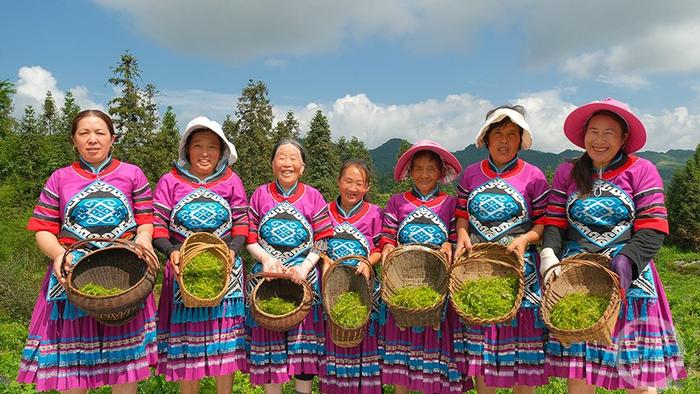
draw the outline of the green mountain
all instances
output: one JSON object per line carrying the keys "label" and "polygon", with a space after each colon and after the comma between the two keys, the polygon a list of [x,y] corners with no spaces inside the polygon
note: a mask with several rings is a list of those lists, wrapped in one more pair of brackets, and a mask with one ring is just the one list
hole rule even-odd
{"label": "green mountain", "polygon": [[[693,150],[674,149],[666,152],[643,151],[636,154],[639,156],[645,158],[655,163],[664,181],[664,185],[669,185],[676,169],[682,167],[693,154]],[[391,177],[396,160],[397,153],[402,140],[397,138],[393,138],[376,148],[369,151],[375,168],[379,177]],[[562,162],[579,156],[581,151],[568,149],[557,154],[532,150],[522,151],[519,156],[526,161],[542,169],[545,173],[556,168]],[[472,144],[461,150],[453,152],[462,165],[465,166],[483,159],[487,156],[486,149],[478,149]]]}

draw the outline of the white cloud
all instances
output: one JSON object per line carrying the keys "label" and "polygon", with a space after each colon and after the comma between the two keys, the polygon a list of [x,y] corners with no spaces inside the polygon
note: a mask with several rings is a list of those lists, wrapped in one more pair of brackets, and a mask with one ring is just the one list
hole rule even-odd
{"label": "white cloud", "polygon": [[159,102],[163,107],[168,106],[172,106],[181,129],[192,119],[198,116],[206,116],[221,123],[225,118],[226,115],[233,115],[237,101],[238,96],[232,94],[195,89],[181,91],[175,90],[165,90],[160,94]]}
{"label": "white cloud", "polygon": [[203,55],[232,62],[237,62],[273,55],[296,55],[332,51],[347,41],[374,39],[397,40],[414,49],[422,51],[447,50],[464,50],[469,47],[475,32],[492,21],[507,19],[502,16],[506,5],[482,0],[466,2],[459,0],[442,0],[434,2],[390,0],[383,1],[361,0],[316,1],[312,0],[282,1],[262,0],[258,1],[184,0],[94,0],[105,8],[126,14],[133,26],[153,40],[182,53]]}
{"label": "white cloud", "polygon": [[[448,96],[440,100],[427,100],[413,104],[397,105],[375,103],[363,93],[355,95],[347,95],[328,104],[310,103],[301,108],[276,107],[274,112],[279,119],[291,108],[301,123],[302,134],[307,132],[312,118],[320,108],[328,118],[334,138],[355,136],[364,141],[368,148],[374,148],[391,138],[403,138],[413,142],[426,138],[435,140],[453,151],[460,150],[473,143],[487,111],[496,105],[488,100],[465,93]],[[513,104],[523,105],[527,111],[527,119],[533,131],[534,137],[533,149],[557,153],[567,149],[578,149],[564,135],[562,128],[565,118],[577,106],[561,97],[569,91],[563,90],[550,90],[522,94],[509,101]],[[686,107],[664,110],[659,114],[644,114],[640,115],[648,131],[648,140],[644,150],[665,151],[672,149],[690,149],[700,142],[700,113],[694,114]]]}
{"label": "white cloud", "polygon": [[303,0],[282,2],[269,0],[249,1],[199,0],[94,0],[103,7],[125,14],[136,29],[155,41],[182,53],[238,62],[261,58],[268,67],[285,66],[285,56],[333,51],[348,43],[376,40],[392,41],[418,52],[467,52],[482,32],[517,33],[524,37],[520,46],[525,57],[524,63],[534,67],[554,65],[576,78],[589,78],[613,85],[636,89],[648,87],[648,76],[660,73],[700,73],[700,47],[696,44],[700,31],[700,8],[694,0],[665,2],[642,0],[568,2],[555,0],[531,2],[508,0],[502,2],[449,0],[430,1],[372,0],[351,0],[328,1]]}
{"label": "white cloud", "polygon": [[[18,79],[15,83],[16,89],[16,94],[14,100],[15,114],[20,116],[25,106],[32,105],[37,113],[40,113],[47,91],[51,93],[53,98],[59,108],[62,106],[65,100],[65,91],[60,89],[55,78],[51,72],[39,66],[23,66],[18,71]],[[73,95],[77,103],[84,109],[91,108],[105,109],[102,105],[93,101],[87,88],[83,86],[77,86],[69,89]]]}

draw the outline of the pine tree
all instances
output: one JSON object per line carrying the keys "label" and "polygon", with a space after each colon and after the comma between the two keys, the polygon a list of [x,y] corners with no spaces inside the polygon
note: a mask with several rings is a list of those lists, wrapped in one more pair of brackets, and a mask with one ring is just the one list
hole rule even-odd
{"label": "pine tree", "polygon": [[59,130],[59,117],[60,119],[59,109],[58,109],[50,91],[47,91],[42,107],[42,114],[40,120],[40,129],[43,134],[50,135],[57,133]]}
{"label": "pine tree", "polygon": [[231,115],[227,115],[222,123],[222,129],[227,139],[235,145],[236,145],[238,137],[238,123],[232,119]]}
{"label": "pine tree", "polygon": [[44,182],[53,169],[48,168],[45,164],[45,141],[40,129],[40,122],[32,105],[27,105],[22,116],[17,125],[17,132],[10,140],[14,147],[11,159],[10,181],[14,183],[17,197],[21,199],[22,206],[28,205],[35,200]]}
{"label": "pine tree", "polygon": [[310,124],[310,129],[304,140],[306,151],[306,158],[305,181],[319,190],[327,200],[332,199],[336,192],[336,188],[335,181],[340,164],[336,150],[331,140],[331,131],[327,119],[319,109],[316,113]]}
{"label": "pine tree", "polygon": [[688,161],[685,167],[677,170],[674,176],[669,189],[667,197],[671,240],[681,246],[691,248],[696,250],[700,250],[700,143],[696,148],[694,155]]}
{"label": "pine tree", "polygon": [[158,149],[152,149],[150,158],[143,169],[151,183],[155,184],[162,175],[169,171],[173,162],[177,159],[180,134],[177,125],[176,117],[171,106],[168,106],[166,112],[164,113],[160,128],[153,141],[154,146]]}
{"label": "pine tree", "polygon": [[146,141],[143,123],[145,116],[145,110],[142,104],[142,93],[139,88],[140,72],[137,59],[127,52],[121,56],[119,64],[113,68],[113,75],[107,82],[121,91],[121,95],[112,99],[109,104],[109,113],[112,117],[118,138],[115,148],[116,155],[122,160],[131,162],[138,165],[133,151],[143,145]]}
{"label": "pine tree", "polygon": [[[153,167],[149,162],[156,145],[154,143],[159,121],[157,110],[157,90],[153,84],[147,84],[142,90],[139,86],[141,74],[137,59],[127,52],[120,57],[120,63],[113,70],[113,77],[109,78],[107,82],[121,90],[121,96],[116,97],[110,101],[109,112],[113,119],[118,139],[115,145],[115,154],[117,158],[134,164],[142,168]],[[160,176],[151,171],[147,176],[156,177]]]}
{"label": "pine tree", "polygon": [[298,139],[300,134],[300,130],[299,123],[296,119],[292,111],[287,111],[286,117],[283,121],[279,121],[276,126],[273,133],[273,143],[277,143],[279,141],[285,138],[289,138]]}
{"label": "pine tree", "polygon": [[81,110],[79,106],[76,102],[74,97],[71,91],[67,91],[65,95],[65,100],[60,112],[60,120],[59,133],[64,133],[70,137],[71,133],[72,122],[75,117]]}
{"label": "pine tree", "polygon": [[234,169],[242,179],[249,194],[260,185],[271,181],[272,177],[270,161],[270,156],[272,148],[272,141],[271,136],[273,117],[272,107],[269,101],[267,88],[264,82],[249,80],[248,84],[243,90],[238,100],[236,112],[237,124],[237,136],[234,140],[239,156],[238,160],[234,165]]}
{"label": "pine tree", "polygon": [[14,86],[9,80],[0,80],[0,141],[11,132],[14,124],[14,120],[12,117],[13,105],[12,96],[16,91]]}

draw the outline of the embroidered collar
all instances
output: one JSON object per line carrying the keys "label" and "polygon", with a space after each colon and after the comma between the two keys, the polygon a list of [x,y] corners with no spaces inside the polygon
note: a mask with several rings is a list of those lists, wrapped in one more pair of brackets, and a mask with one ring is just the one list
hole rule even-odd
{"label": "embroidered collar", "polygon": [[176,161],[173,165],[175,170],[181,178],[185,179],[190,183],[202,185],[211,183],[219,179],[227,173],[228,167],[225,161],[220,161],[212,174],[208,176],[203,179],[201,179],[190,172],[191,165],[187,164],[183,167]]}
{"label": "embroidered collar", "polygon": [[273,198],[279,202],[286,200],[293,203],[297,200],[304,194],[305,190],[305,185],[301,182],[297,182],[290,190],[285,190],[276,181],[268,184],[268,190],[270,194]]}
{"label": "embroidered collar", "polygon": [[107,159],[96,168],[86,162],[81,158],[70,166],[80,176],[87,179],[95,179],[99,177],[103,177],[108,175],[118,168],[121,162],[117,159],[113,159],[110,155]]}
{"label": "embroidered collar", "polygon": [[344,218],[349,218],[353,216],[360,211],[365,201],[361,200],[356,204],[348,211],[347,212],[342,208],[341,201],[341,197],[339,196],[336,200],[336,206],[339,214]]}
{"label": "embroidered collar", "polygon": [[81,156],[79,159],[79,164],[82,169],[93,174],[94,175],[98,175],[112,163],[112,158],[111,153],[101,164],[96,167],[94,167],[89,163],[85,161]]}
{"label": "embroidered collar", "polygon": [[613,171],[619,168],[624,165],[627,161],[628,157],[623,151],[620,151],[613,159],[608,165],[603,168],[597,168],[592,165],[592,170],[594,174],[599,175]]}
{"label": "embroidered collar", "polygon": [[489,154],[488,160],[489,168],[495,173],[499,175],[508,173],[517,168],[518,164],[518,157],[517,155],[510,161],[500,168],[494,163],[493,158]]}
{"label": "embroidered collar", "polygon": [[274,183],[278,193],[283,196],[283,197],[288,198],[294,194],[299,184],[298,180],[291,188],[290,187],[287,191],[280,183],[277,179]]}
{"label": "embroidered collar", "polygon": [[439,186],[438,186],[430,192],[426,194],[422,194],[414,184],[411,191],[416,198],[423,202],[426,202],[431,200],[440,193]]}

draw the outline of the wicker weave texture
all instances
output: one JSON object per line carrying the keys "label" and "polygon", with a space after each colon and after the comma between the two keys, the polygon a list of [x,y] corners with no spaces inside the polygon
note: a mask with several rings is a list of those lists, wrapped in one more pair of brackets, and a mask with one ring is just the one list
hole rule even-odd
{"label": "wicker weave texture", "polygon": [[[180,249],[181,254],[177,279],[180,289],[184,305],[189,308],[200,307],[212,307],[220,304],[228,289],[230,272],[233,266],[233,262],[228,245],[215,235],[210,233],[202,232],[198,232],[192,234],[186,238]],[[198,297],[189,292],[183,280],[183,274],[186,267],[196,256],[207,251],[221,260],[222,264],[223,274],[223,282],[222,290],[214,297],[206,299]]]}
{"label": "wicker weave texture", "polygon": [[[448,264],[443,253],[426,246],[425,245],[399,245],[391,251],[384,262],[382,276],[382,299],[386,303],[396,322],[397,326],[401,329],[424,326],[438,328],[441,320],[443,308],[448,293]],[[428,286],[440,293],[440,298],[434,305],[423,308],[409,308],[393,305],[389,299],[400,289],[404,287],[419,287]]]}
{"label": "wicker weave texture", "polygon": [[[104,325],[113,326],[123,325],[133,319],[145,300],[152,291],[155,284],[159,268],[156,256],[139,245],[133,242],[118,239],[102,238],[95,238],[70,245],[64,255],[64,262],[67,255],[73,251],[85,246],[89,242],[104,242],[112,245],[88,253],[73,266],[71,270],[65,273],[66,281],[66,293],[69,301]],[[108,288],[115,288],[124,289],[123,293],[107,296],[93,296],[82,293],[79,289],[90,282]]]}
{"label": "wicker weave texture", "polygon": [[[251,276],[249,280],[259,280],[252,291],[251,298],[251,313],[257,324],[268,330],[281,332],[286,331],[300,324],[308,314],[311,309],[313,301],[313,292],[309,283],[305,280],[299,280],[295,278],[290,274],[284,273],[266,273],[262,272]],[[292,301],[298,306],[292,311],[284,315],[271,315],[262,310],[259,306],[260,301],[274,296]]]}
{"label": "wicker weave texture", "polygon": [[[337,260],[330,265],[324,274],[322,283],[323,297],[323,302],[326,313],[328,325],[331,332],[331,338],[335,345],[341,347],[353,347],[359,345],[365,336],[372,306],[372,291],[374,280],[373,269],[368,281],[363,275],[358,275],[355,267],[343,264],[345,262],[351,260],[358,260],[358,264],[365,264],[370,265],[369,261],[363,256],[346,256]],[[347,292],[355,292],[359,294],[363,304],[368,307],[368,312],[363,322],[359,327],[352,329],[345,328],[338,324],[330,312],[338,297]]]}
{"label": "wicker weave texture", "polygon": [[[456,313],[467,323],[477,325],[494,324],[512,320],[519,308],[524,294],[524,263],[522,258],[513,252],[509,252],[506,246],[496,243],[479,243],[474,245],[470,253],[461,255],[451,268],[449,287],[451,296],[450,301]],[[514,276],[518,278],[518,286],[513,307],[503,316],[487,319],[469,315],[455,304],[454,295],[461,290],[465,283],[485,277],[504,277],[506,276]]]}
{"label": "wicker weave texture", "polygon": [[[541,311],[544,323],[548,328],[552,336],[565,345],[569,345],[575,342],[597,342],[607,345],[613,345],[613,334],[621,304],[622,293],[617,275],[609,269],[610,258],[601,254],[587,253],[581,253],[565,259],[558,265],[561,269],[560,275],[545,275],[546,280],[543,291]],[[602,317],[591,327],[575,330],[569,330],[559,329],[551,324],[551,312],[553,307],[562,297],[575,292],[602,296],[611,299]],[[556,266],[549,269],[553,270]]]}

